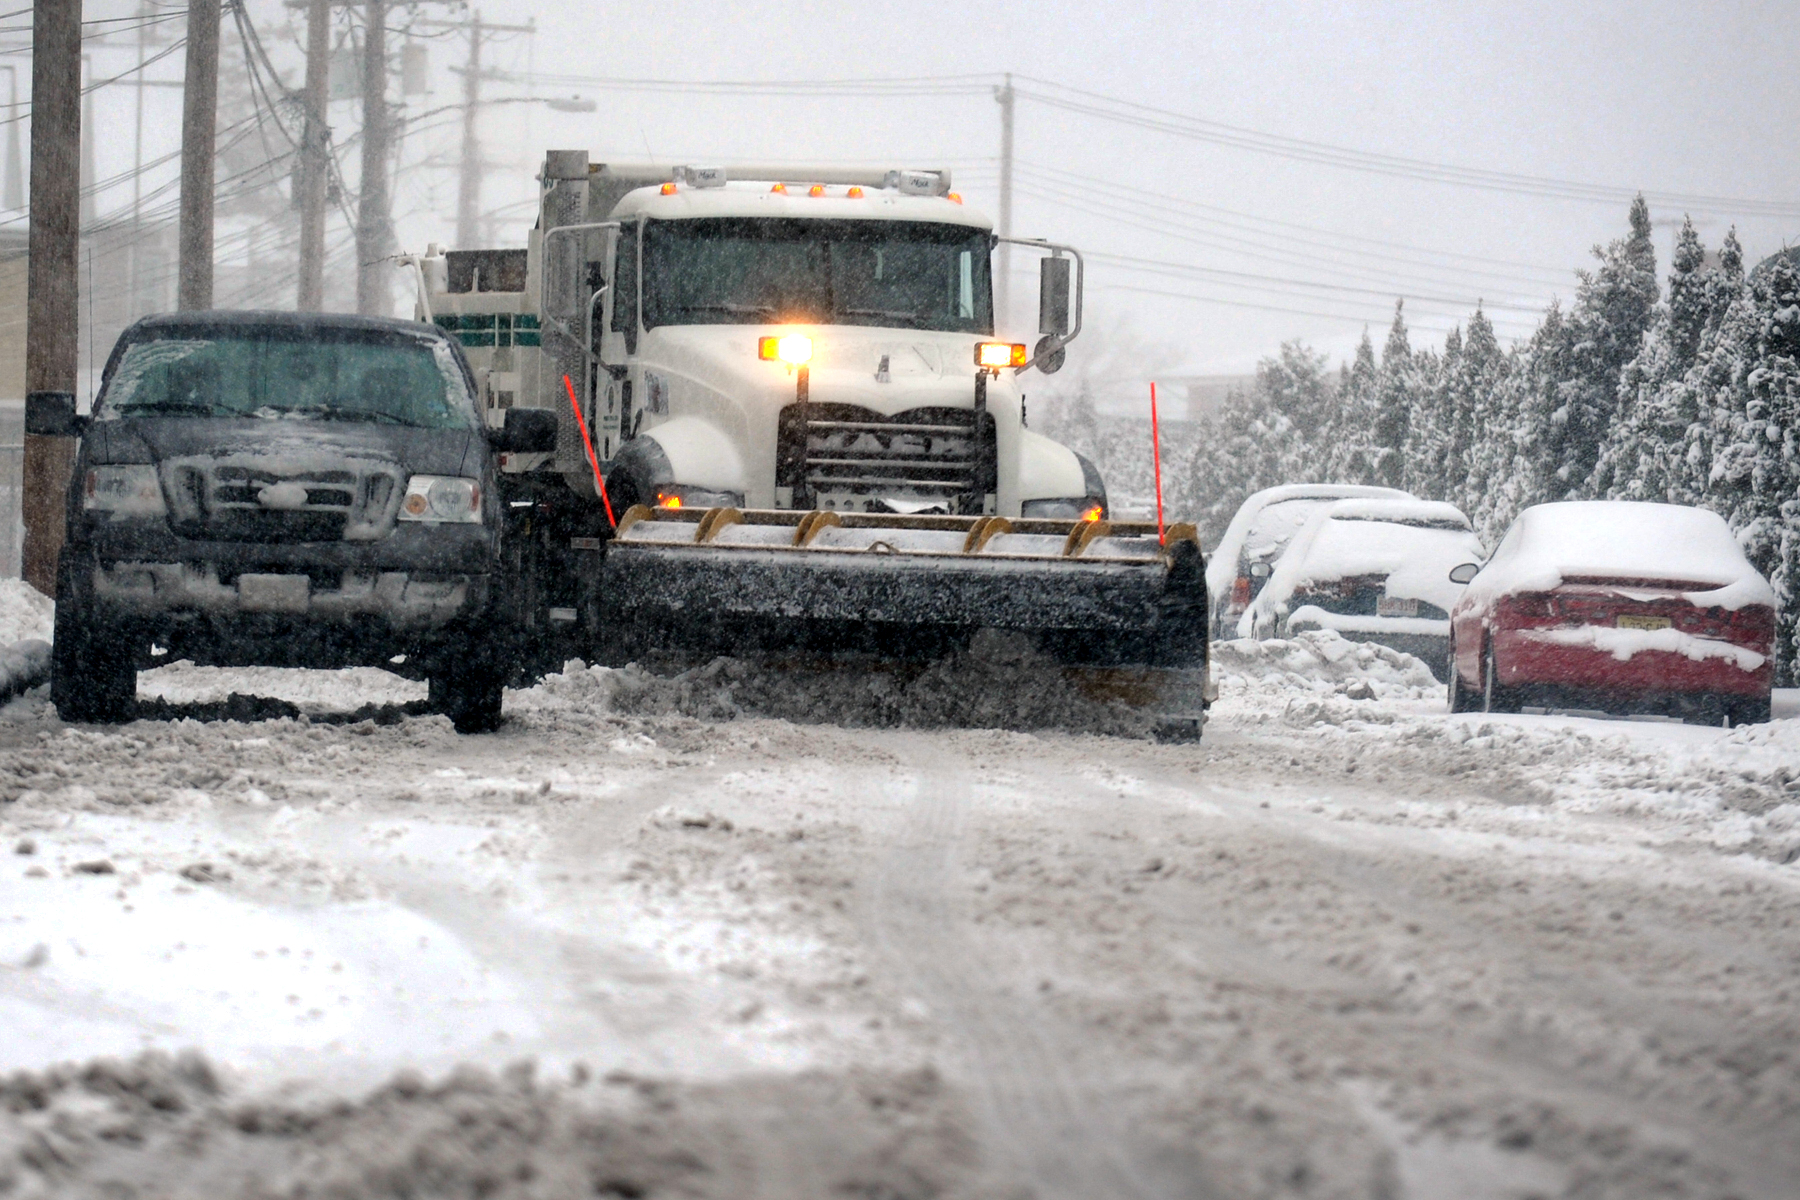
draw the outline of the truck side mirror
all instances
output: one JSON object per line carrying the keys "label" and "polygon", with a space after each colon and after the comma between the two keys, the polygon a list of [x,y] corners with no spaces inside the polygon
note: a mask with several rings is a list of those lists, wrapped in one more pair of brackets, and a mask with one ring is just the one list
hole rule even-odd
{"label": "truck side mirror", "polygon": [[1261,561],[1249,563],[1248,573],[1251,578],[1260,579],[1267,579],[1272,573],[1272,568],[1269,563]]}
{"label": "truck side mirror", "polygon": [[512,408],[507,410],[502,428],[489,433],[489,441],[494,449],[501,452],[530,453],[551,452],[556,450],[559,426],[558,414],[552,410],[527,408]]}
{"label": "truck side mirror", "polygon": [[77,414],[74,393],[40,391],[27,394],[25,415],[25,433],[36,436],[59,437],[79,437],[85,429],[88,421]]}
{"label": "truck side mirror", "polygon": [[1448,575],[1449,581],[1465,585],[1471,582],[1481,569],[1478,563],[1463,563],[1451,569]]}
{"label": "truck side mirror", "polygon": [[1071,326],[1071,259],[1064,257],[1047,257],[1040,260],[1040,333],[1060,338],[1068,334]]}

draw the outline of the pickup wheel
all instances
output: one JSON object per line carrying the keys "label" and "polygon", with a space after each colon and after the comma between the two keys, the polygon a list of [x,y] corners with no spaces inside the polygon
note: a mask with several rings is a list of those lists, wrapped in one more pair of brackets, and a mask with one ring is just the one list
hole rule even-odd
{"label": "pickup wheel", "polygon": [[505,677],[504,670],[489,663],[450,663],[430,675],[428,681],[428,704],[435,710],[449,717],[458,733],[490,732],[500,726]]}
{"label": "pickup wheel", "polygon": [[137,673],[135,648],[128,631],[96,619],[91,612],[91,578],[72,564],[67,554],[59,564],[52,656],[51,700],[62,720],[70,722],[117,722],[129,720],[134,716]]}

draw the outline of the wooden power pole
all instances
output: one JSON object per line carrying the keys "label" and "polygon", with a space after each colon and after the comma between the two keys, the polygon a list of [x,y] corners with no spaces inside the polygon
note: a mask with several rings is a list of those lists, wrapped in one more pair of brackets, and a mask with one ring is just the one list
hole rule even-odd
{"label": "wooden power pole", "polygon": [[365,0],[365,35],[362,78],[364,111],[360,194],[357,216],[357,312],[366,315],[389,316],[392,305],[390,282],[394,270],[387,260],[393,253],[388,172],[392,127],[387,103],[386,0]]}
{"label": "wooden power pole", "polygon": [[184,98],[179,225],[179,265],[177,307],[182,310],[211,309],[213,301],[214,202],[219,26],[221,0],[189,0]]}
{"label": "wooden power pole", "polygon": [[[27,409],[38,395],[72,405],[76,389],[79,337],[78,283],[81,120],[81,0],[36,0],[33,11],[31,163],[26,368]],[[54,595],[57,557],[63,539],[65,495],[75,451],[74,438],[35,435],[28,431],[24,439],[22,516],[26,527],[22,566],[24,579],[43,594]]]}
{"label": "wooden power pole", "polygon": [[300,190],[300,231],[297,308],[303,311],[320,311],[324,308],[323,279],[326,208],[330,164],[328,156],[329,130],[327,126],[331,8],[329,0],[309,0],[307,11],[307,41],[304,91],[305,119],[299,176]]}

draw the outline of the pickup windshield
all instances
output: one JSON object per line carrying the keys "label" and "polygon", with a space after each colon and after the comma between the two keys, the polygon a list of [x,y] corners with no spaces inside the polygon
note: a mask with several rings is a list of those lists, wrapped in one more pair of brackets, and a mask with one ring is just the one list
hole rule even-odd
{"label": "pickup windshield", "polygon": [[449,348],[430,340],[372,331],[345,331],[215,328],[177,332],[128,344],[115,360],[95,408],[98,420],[145,417],[342,421],[453,429],[473,428],[476,418],[467,387]]}
{"label": "pickup windshield", "polygon": [[650,222],[644,231],[643,322],[646,329],[664,325],[797,323],[894,327],[988,335],[993,327],[988,263],[991,239],[987,231],[959,225],[875,220],[823,220],[760,218],[713,218]]}

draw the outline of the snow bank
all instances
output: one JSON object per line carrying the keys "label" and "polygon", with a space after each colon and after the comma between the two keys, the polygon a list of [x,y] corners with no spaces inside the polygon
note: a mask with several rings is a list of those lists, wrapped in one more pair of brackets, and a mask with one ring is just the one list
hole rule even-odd
{"label": "snow bank", "polygon": [[1468,596],[1484,600],[1515,593],[1549,591],[1569,577],[1672,582],[1701,586],[1685,596],[1693,604],[1735,610],[1751,604],[1776,605],[1773,590],[1751,564],[1723,519],[1709,510],[1666,504],[1617,501],[1582,501],[1536,505],[1521,513],[1493,556],[1470,585]]}
{"label": "snow bank", "polygon": [[1609,654],[1616,660],[1624,662],[1643,652],[1674,652],[1695,661],[1717,658],[1728,659],[1743,672],[1757,671],[1767,660],[1762,654],[1728,642],[1697,637],[1672,628],[1656,630],[1641,630],[1591,626],[1572,628],[1522,630],[1520,636],[1530,640],[1559,645],[1589,647]]}
{"label": "snow bank", "polygon": [[54,601],[20,579],[0,579],[0,647],[28,640],[51,641],[54,621]]}
{"label": "snow bank", "polygon": [[1238,639],[1213,643],[1213,674],[1221,685],[1269,682],[1291,689],[1316,690],[1315,685],[1362,683],[1375,695],[1398,694],[1414,699],[1414,693],[1443,694],[1428,665],[1418,658],[1378,644],[1349,641],[1333,630],[1305,631],[1288,640]]}
{"label": "snow bank", "polygon": [[52,648],[49,642],[38,639],[29,639],[0,647],[0,700],[48,682],[50,676]]}

